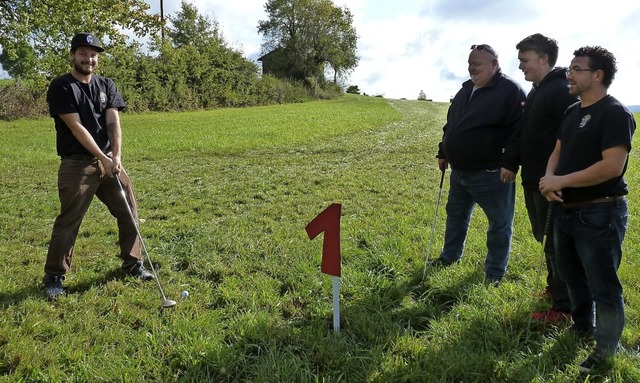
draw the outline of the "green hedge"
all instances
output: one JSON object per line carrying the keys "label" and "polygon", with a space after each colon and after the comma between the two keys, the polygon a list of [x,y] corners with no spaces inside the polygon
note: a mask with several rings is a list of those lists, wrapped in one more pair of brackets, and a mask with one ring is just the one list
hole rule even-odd
{"label": "green hedge", "polygon": [[[239,107],[300,102],[321,98],[334,98],[342,92],[339,87],[323,80],[309,79],[304,82],[281,79],[268,75],[260,75],[258,66],[244,58],[240,53],[222,45],[213,44],[202,49],[191,46],[175,47],[167,45],[160,47],[160,53],[155,56],[139,52],[135,46],[116,48],[100,56],[98,74],[113,78],[127,104],[127,112],[178,111],[227,107]],[[0,85],[0,120],[47,116],[46,91],[50,79],[41,78],[27,81],[6,81]]]}

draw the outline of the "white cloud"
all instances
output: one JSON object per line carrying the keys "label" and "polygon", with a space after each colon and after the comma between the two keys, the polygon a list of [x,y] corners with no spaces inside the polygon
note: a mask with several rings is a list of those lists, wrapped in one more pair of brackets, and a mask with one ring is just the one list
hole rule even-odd
{"label": "white cloud", "polygon": [[[515,44],[529,34],[540,32],[558,40],[560,47],[559,65],[569,65],[574,49],[584,45],[602,45],[617,56],[619,71],[609,92],[627,104],[640,104],[640,100],[633,85],[635,74],[640,66],[640,55],[631,45],[640,38],[637,20],[640,15],[640,6],[631,4],[613,7],[602,7],[600,2],[585,0],[578,2],[556,2],[549,0],[527,3],[512,1],[494,1],[479,3],[471,0],[459,1],[444,0],[439,2],[414,2],[414,9],[406,13],[389,12],[390,16],[382,20],[367,21],[366,17],[359,19],[356,27],[360,35],[359,53],[362,58],[350,81],[369,93],[380,93],[393,98],[416,98],[420,90],[424,90],[429,98],[444,102],[459,89],[461,82],[467,79],[466,61],[470,45],[476,43],[489,43],[499,52],[502,70],[519,82],[527,92],[531,85],[525,81],[518,67]],[[394,2],[379,2],[378,6],[385,4],[390,9],[394,7]],[[536,4],[527,7],[523,4]]]}

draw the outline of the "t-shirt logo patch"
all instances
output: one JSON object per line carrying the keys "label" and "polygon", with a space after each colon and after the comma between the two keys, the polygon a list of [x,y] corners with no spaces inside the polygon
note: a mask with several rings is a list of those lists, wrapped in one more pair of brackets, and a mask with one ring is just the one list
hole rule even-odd
{"label": "t-shirt logo patch", "polygon": [[582,119],[579,125],[579,128],[583,128],[589,122],[591,118],[591,115],[585,115]]}
{"label": "t-shirt logo patch", "polygon": [[105,104],[107,100],[107,97],[105,92],[100,92],[100,102],[101,104]]}

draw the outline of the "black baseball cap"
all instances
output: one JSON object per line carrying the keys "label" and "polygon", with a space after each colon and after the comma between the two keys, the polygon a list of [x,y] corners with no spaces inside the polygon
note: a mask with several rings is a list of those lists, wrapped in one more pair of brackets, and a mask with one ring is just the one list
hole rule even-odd
{"label": "black baseball cap", "polygon": [[90,33],[77,33],[73,38],[71,42],[71,51],[74,51],[77,47],[82,46],[89,46],[95,48],[99,52],[103,52],[104,49],[100,40],[94,35]]}

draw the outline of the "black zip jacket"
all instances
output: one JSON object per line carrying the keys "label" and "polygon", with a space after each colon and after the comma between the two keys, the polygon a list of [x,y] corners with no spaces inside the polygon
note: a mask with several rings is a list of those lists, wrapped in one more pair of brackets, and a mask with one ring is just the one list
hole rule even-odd
{"label": "black zip jacket", "polygon": [[488,84],[478,89],[472,94],[474,83],[470,80],[464,82],[461,89],[454,98],[448,111],[447,122],[443,128],[443,140],[439,145],[438,158],[446,159],[453,169],[461,171],[505,168],[516,173],[519,166],[519,135],[523,108],[526,96],[521,87],[513,80],[499,70]]}
{"label": "black zip jacket", "polygon": [[524,109],[520,147],[522,184],[526,186],[537,187],[540,179],[545,173],[548,159],[554,149],[558,136],[558,132],[564,113],[569,106],[578,101],[577,97],[569,95],[565,68],[553,68],[538,85],[534,85],[527,97]]}

